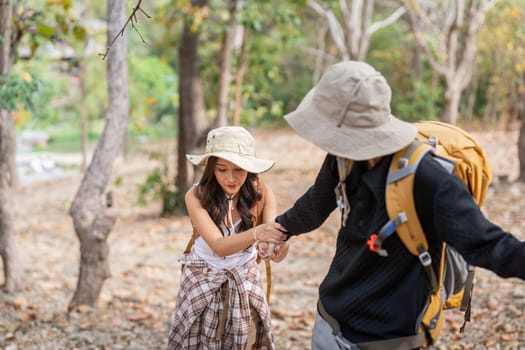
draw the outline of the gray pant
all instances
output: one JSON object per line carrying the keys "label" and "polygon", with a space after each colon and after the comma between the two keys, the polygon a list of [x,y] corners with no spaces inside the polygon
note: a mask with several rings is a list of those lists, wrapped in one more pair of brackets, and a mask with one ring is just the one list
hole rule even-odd
{"label": "gray pant", "polygon": [[320,315],[318,311],[317,313],[312,334],[311,349],[314,350],[333,350],[342,349],[359,350],[355,344],[352,344],[347,340],[339,336],[339,337],[334,336],[331,327]]}

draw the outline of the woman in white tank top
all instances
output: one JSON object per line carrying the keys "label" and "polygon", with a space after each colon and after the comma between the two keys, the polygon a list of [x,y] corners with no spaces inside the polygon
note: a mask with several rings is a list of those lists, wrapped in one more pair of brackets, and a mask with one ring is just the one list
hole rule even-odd
{"label": "woman in white tank top", "polygon": [[200,182],[188,190],[185,197],[186,206],[194,229],[198,234],[192,250],[179,259],[183,265],[180,287],[169,336],[168,349],[274,349],[268,304],[263,290],[256,260],[257,252],[256,246],[259,241],[266,243],[265,256],[274,261],[280,261],[287,255],[288,245],[284,240],[286,236],[279,232],[282,228],[274,220],[277,210],[276,198],[270,187],[261,182],[258,174],[267,171],[274,165],[273,161],[255,158],[254,139],[245,128],[231,126],[211,130],[208,135],[205,154],[201,156],[188,155],[187,158],[195,165],[206,165]]}

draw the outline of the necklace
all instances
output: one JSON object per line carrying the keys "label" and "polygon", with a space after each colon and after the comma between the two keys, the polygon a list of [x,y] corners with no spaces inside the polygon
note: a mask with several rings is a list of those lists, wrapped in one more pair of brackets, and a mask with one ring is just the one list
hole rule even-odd
{"label": "necklace", "polygon": [[228,219],[230,227],[229,228],[230,234],[232,234],[234,230],[234,225],[232,216],[232,212],[234,209],[233,202],[233,198],[235,194],[233,194],[230,196],[226,195],[226,197],[228,201],[228,206],[229,210],[227,212]]}

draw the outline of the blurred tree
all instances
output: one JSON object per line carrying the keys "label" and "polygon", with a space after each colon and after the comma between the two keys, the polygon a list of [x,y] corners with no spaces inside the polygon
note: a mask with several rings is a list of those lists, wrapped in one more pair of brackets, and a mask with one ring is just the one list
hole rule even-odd
{"label": "blurred tree", "polygon": [[[398,7],[383,19],[375,21],[376,13],[375,15],[376,7],[373,0],[333,1],[328,1],[320,2],[313,0],[308,0],[307,4],[319,14],[325,21],[332,40],[337,48],[339,56],[342,60],[354,60],[365,61],[372,35],[379,30],[388,26],[396,22],[406,11],[404,6]],[[325,53],[321,53],[321,57]]]}
{"label": "blurred tree", "polygon": [[518,181],[525,182],[525,85],[523,82],[525,82],[525,72],[523,72],[521,76],[522,82],[520,92],[521,98],[521,122],[520,133],[518,139],[518,159],[520,163]]}
{"label": "blurred tree", "polygon": [[235,84],[235,105],[234,115],[239,124],[260,126],[283,122],[285,103],[290,100],[290,95],[299,98],[303,92],[299,88],[302,84],[296,84],[304,77],[309,78],[311,73],[307,70],[301,70],[306,66],[313,66],[298,49],[298,44],[303,42],[310,33],[306,33],[302,27],[301,13],[305,11],[304,1],[294,0],[281,5],[278,1],[258,2],[245,2],[243,10],[239,14],[239,35],[243,34],[237,41],[233,63],[236,77]]}
{"label": "blurred tree", "polygon": [[[111,192],[106,193],[106,201],[102,202],[102,197],[110,177],[112,166],[122,144],[127,131],[129,107],[127,51],[127,37],[125,32],[126,10],[127,0],[107,0],[107,39],[109,50],[107,58],[108,109],[106,115],[106,122],[102,136],[97,145],[91,162],[86,172],[70,209],[70,214],[73,220],[75,231],[80,242],[80,266],[76,289],[68,308],[70,310],[80,305],[95,305],[101,291],[104,282],[110,275],[110,269],[108,260],[109,250],[107,239],[112,229],[116,219],[112,206]],[[118,35],[121,39],[112,42]]]}
{"label": "blurred tree", "polygon": [[[7,293],[12,293],[22,287],[23,273],[20,263],[19,257],[14,240],[14,228],[12,220],[11,207],[10,183],[16,176],[16,165],[14,161],[14,149],[15,145],[14,126],[13,119],[8,109],[2,108],[0,110],[0,253],[3,263],[4,280],[5,282],[3,286]],[[12,34],[12,23],[13,5],[11,0],[0,0],[0,79],[5,81],[11,72],[13,55],[11,38]]]}
{"label": "blurred tree", "polygon": [[177,170],[176,187],[181,198],[190,185],[190,179],[188,163],[186,159],[186,154],[191,152],[202,143],[209,124],[206,119],[206,113],[203,88],[201,77],[200,57],[198,52],[200,32],[202,28],[201,23],[208,15],[208,0],[192,0],[185,10],[187,14],[184,18],[184,26],[178,53],[179,63],[179,111],[177,153]]}
{"label": "blurred tree", "polygon": [[522,103],[523,76],[525,68],[525,1],[500,0],[494,9],[488,13],[484,28],[480,31],[478,49],[479,54],[476,66],[478,82],[472,87],[473,93],[483,94],[481,99],[485,108],[475,110],[478,114],[483,116],[483,126],[492,128],[498,124],[502,129],[514,130],[520,112],[523,108]]}
{"label": "blurred tree", "polygon": [[411,34],[409,20],[406,15],[386,30],[380,31],[372,38],[367,61],[379,70],[388,80],[393,92],[391,104],[392,112],[398,117],[406,121],[431,120],[439,120],[443,97],[442,83],[436,73],[423,62],[421,53]]}
{"label": "blurred tree", "polygon": [[441,116],[441,120],[449,123],[456,124],[459,105],[462,93],[471,80],[476,54],[477,36],[483,24],[486,14],[492,6],[494,6],[497,0],[459,0],[451,2],[443,1],[430,1],[404,0],[405,4],[411,19],[413,33],[417,42],[424,51],[429,62],[434,70],[444,77],[446,86],[443,110]]}
{"label": "blurred tree", "polygon": [[[17,187],[19,183],[19,179],[16,164],[16,141],[14,120],[9,109],[4,107],[0,109],[0,116],[1,132],[0,137],[2,144],[1,157],[0,161],[2,168],[2,176],[6,178],[8,186]],[[1,0],[0,4],[1,8],[1,23],[0,34],[1,38],[0,67],[1,83],[5,85],[11,73],[16,49],[16,40],[14,36],[16,32],[13,26],[13,14],[15,7],[15,3],[8,0]]]}
{"label": "blurred tree", "polygon": [[212,128],[228,125],[227,116],[229,101],[229,94],[231,82],[231,78],[232,66],[231,66],[235,34],[238,33],[239,27],[237,23],[237,14],[239,10],[243,5],[243,0],[228,0],[228,15],[229,19],[222,35],[221,46],[219,53],[220,74],[218,92],[217,114],[213,123]]}
{"label": "blurred tree", "polygon": [[523,71],[521,75],[521,84],[520,88],[519,93],[521,97],[521,116],[520,120],[521,122],[520,133],[518,139],[518,159],[520,163],[518,181],[525,182],[525,71]]}

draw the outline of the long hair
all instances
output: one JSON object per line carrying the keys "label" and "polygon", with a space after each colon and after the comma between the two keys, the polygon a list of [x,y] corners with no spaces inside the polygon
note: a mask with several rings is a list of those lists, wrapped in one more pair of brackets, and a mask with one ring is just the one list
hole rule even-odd
{"label": "long hair", "polygon": [[[198,185],[196,194],[202,205],[207,211],[215,224],[219,227],[223,220],[227,216],[228,206],[227,199],[214,174],[214,168],[217,161],[217,157],[210,157],[208,160],[201,178]],[[241,232],[253,227],[255,218],[250,211],[262,197],[262,193],[257,190],[256,185],[258,181],[258,174],[248,172],[246,180],[239,190],[239,196],[237,204],[237,208],[241,218],[241,222],[238,232]]]}

